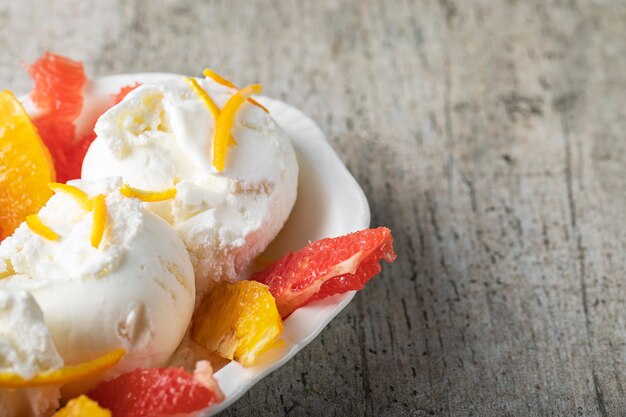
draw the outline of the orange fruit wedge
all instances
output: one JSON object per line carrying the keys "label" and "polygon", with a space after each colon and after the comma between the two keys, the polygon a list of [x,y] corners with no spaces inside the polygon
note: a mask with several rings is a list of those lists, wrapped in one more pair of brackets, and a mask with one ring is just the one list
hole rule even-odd
{"label": "orange fruit wedge", "polygon": [[27,379],[16,373],[6,372],[0,372],[0,388],[26,388],[47,386],[54,385],[62,385],[78,381],[88,377],[93,376],[112,368],[121,360],[125,353],[124,349],[116,349],[92,360],[75,365],[68,366],[58,369],[51,370],[38,373],[32,379]]}
{"label": "orange fruit wedge", "polygon": [[252,281],[242,281],[234,283],[224,282],[216,284],[207,295],[199,308],[193,323],[192,334],[192,339],[197,343],[227,359],[233,359],[247,367],[253,365],[260,354],[267,350],[277,346],[284,326],[273,297],[265,285]]}
{"label": "orange fruit wedge", "polygon": [[25,220],[28,215],[38,212],[52,194],[47,184],[55,180],[55,172],[49,151],[44,144],[25,110],[11,91],[5,90],[0,93],[0,240],[12,234],[15,229]]}
{"label": "orange fruit wedge", "polygon": [[66,406],[55,413],[52,417],[111,417],[112,415],[108,409],[101,408],[96,401],[92,400],[84,395],[82,395],[69,401]]}

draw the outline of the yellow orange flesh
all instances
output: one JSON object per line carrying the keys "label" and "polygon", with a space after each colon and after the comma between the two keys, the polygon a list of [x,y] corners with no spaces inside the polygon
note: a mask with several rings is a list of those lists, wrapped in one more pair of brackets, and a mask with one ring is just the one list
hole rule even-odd
{"label": "yellow orange flesh", "polygon": [[84,395],[78,397],[71,400],[61,409],[55,413],[52,417],[111,417],[112,415],[108,409],[101,408],[96,401],[92,400]]}
{"label": "yellow orange flesh", "polygon": [[125,196],[131,198],[136,198],[144,202],[156,202],[168,200],[174,198],[176,195],[176,188],[171,188],[160,191],[148,191],[135,188],[129,186],[125,184],[121,187],[120,192]]}
{"label": "yellow orange flesh", "polygon": [[93,210],[93,222],[91,234],[91,244],[94,248],[98,248],[101,242],[106,228],[107,218],[105,196],[100,194],[90,199],[90,203]]}
{"label": "yellow orange flesh", "polygon": [[52,194],[47,184],[55,180],[55,171],[49,152],[39,136],[35,127],[27,114],[12,92],[7,90],[0,92],[0,240],[10,235],[28,215],[38,212]]}
{"label": "yellow orange flesh", "polygon": [[245,366],[252,366],[260,354],[280,344],[279,337],[284,327],[274,299],[266,286],[257,282],[247,280],[234,283],[223,282],[216,284],[204,299],[195,316],[192,331],[192,338],[195,342],[227,359],[233,359]]}
{"label": "yellow orange flesh", "polygon": [[117,349],[92,360],[75,365],[69,366],[54,370],[46,371],[36,374],[32,379],[26,379],[19,374],[6,372],[0,372],[0,388],[25,388],[55,385],[62,385],[78,381],[91,376],[99,374],[115,366],[121,359],[126,352],[122,349]]}
{"label": "yellow orange flesh", "polygon": [[[233,83],[215,72],[207,68],[203,72],[202,74],[220,84],[233,89],[238,89]],[[267,113],[269,113],[269,110],[253,98],[248,98],[249,102],[259,107]]]}
{"label": "yellow orange flesh", "polygon": [[261,93],[262,87],[258,84],[254,84],[246,87],[236,92],[226,103],[222,109],[216,123],[213,142],[213,164],[216,169],[221,172],[225,166],[226,159],[230,134],[234,124],[237,111],[250,95]]}

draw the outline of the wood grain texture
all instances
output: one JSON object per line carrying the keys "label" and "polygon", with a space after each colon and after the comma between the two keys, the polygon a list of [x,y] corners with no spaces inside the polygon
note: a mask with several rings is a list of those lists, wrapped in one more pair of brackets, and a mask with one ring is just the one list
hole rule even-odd
{"label": "wood grain texture", "polygon": [[372,282],[314,343],[274,374],[261,382],[223,415],[400,416],[626,416],[626,226],[626,3],[622,1],[545,0],[523,1],[460,0],[180,1],[167,0],[19,1],[0,2],[0,79],[2,87],[26,92],[30,84],[18,61],[30,61],[48,49],[82,59],[91,75],[141,71],[164,71],[195,74],[208,65],[242,84],[262,80],[267,94],[297,106],[316,120],[369,197],[374,225],[387,225],[395,232],[398,261]]}

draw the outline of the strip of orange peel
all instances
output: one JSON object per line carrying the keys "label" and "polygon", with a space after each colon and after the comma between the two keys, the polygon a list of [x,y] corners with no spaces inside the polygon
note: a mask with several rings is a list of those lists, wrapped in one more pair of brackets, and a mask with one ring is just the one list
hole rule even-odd
{"label": "strip of orange peel", "polygon": [[[220,110],[215,103],[208,94],[201,86],[195,78],[191,77],[185,77],[185,79],[188,83],[192,89],[200,98],[202,100],[213,116],[213,117],[216,122],[220,114]],[[231,134],[230,139],[230,144],[237,145],[237,142]]]}
{"label": "strip of orange peel", "polygon": [[87,377],[98,374],[114,367],[121,359],[126,352],[122,349],[116,349],[92,360],[75,365],[67,366],[57,369],[43,372],[36,374],[32,379],[27,379],[16,373],[4,372],[0,372],[0,388],[25,388],[55,385],[63,385],[81,380]]}
{"label": "strip of orange peel", "polygon": [[125,183],[121,188],[120,191],[124,196],[131,198],[136,198],[144,202],[156,202],[168,200],[174,198],[176,195],[176,188],[171,188],[161,191],[148,191],[135,188],[131,187]]}
{"label": "strip of orange peel", "polygon": [[102,240],[106,228],[107,218],[106,201],[104,195],[100,194],[88,200],[90,203],[93,210],[93,221],[90,240],[92,247],[98,248]]}
{"label": "strip of orange peel", "polygon": [[213,165],[219,172],[223,171],[225,164],[230,132],[234,124],[237,111],[240,107],[251,95],[260,93],[262,90],[261,84],[253,84],[238,91],[233,95],[229,99],[223,107],[217,120],[214,134],[213,145]]}
{"label": "strip of orange peel", "polygon": [[66,194],[75,199],[78,204],[86,211],[90,211],[91,209],[88,196],[85,192],[78,188],[74,186],[60,183],[50,183],[49,187],[54,193],[62,192]]}
{"label": "strip of orange peel", "polygon": [[[203,73],[206,77],[210,78],[216,82],[229,88],[238,89],[233,83],[210,69],[206,68]],[[267,113],[269,113],[269,110],[253,98],[248,98],[249,102],[259,107]]]}
{"label": "strip of orange peel", "polygon": [[220,111],[215,103],[204,89],[200,85],[196,79],[192,77],[185,77],[185,79],[192,89],[201,99],[210,111],[216,121],[218,117],[220,112]]}
{"label": "strip of orange peel", "polygon": [[26,223],[29,228],[35,233],[43,237],[48,240],[55,241],[59,240],[59,235],[43,223],[40,219],[37,214],[33,214],[26,217]]}

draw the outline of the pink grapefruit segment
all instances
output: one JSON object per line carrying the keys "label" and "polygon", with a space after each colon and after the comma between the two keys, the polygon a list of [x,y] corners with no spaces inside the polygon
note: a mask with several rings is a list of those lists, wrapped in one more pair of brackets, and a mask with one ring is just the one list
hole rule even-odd
{"label": "pink grapefruit segment", "polygon": [[35,105],[43,112],[55,112],[57,117],[73,121],[77,118],[83,107],[83,95],[82,91],[87,81],[82,63],[47,51],[43,56],[26,68],[34,81],[34,88],[31,93],[31,97]]}
{"label": "pink grapefruit segment", "polygon": [[115,95],[114,98],[114,104],[117,104],[121,102],[126,96],[129,93],[142,84],[140,83],[135,83],[135,84],[122,87]]}
{"label": "pink grapefruit segment", "polygon": [[114,417],[161,417],[181,415],[198,411],[223,400],[223,395],[213,375],[212,369],[209,363],[201,360],[197,365],[193,375],[180,368],[160,368],[138,369],[101,383],[94,389],[88,393],[88,397],[98,402],[100,406],[109,409]]}
{"label": "pink grapefruit segment", "polygon": [[366,282],[381,271],[380,260],[384,260],[390,263],[395,261],[396,255],[393,249],[393,239],[388,228],[381,227],[373,229],[366,229],[336,238],[326,238],[312,243],[300,250],[289,254],[277,261],[264,271],[254,274],[252,279],[267,285],[275,298],[278,309],[282,317],[286,318],[296,309],[310,302],[348,291],[362,289]]}

